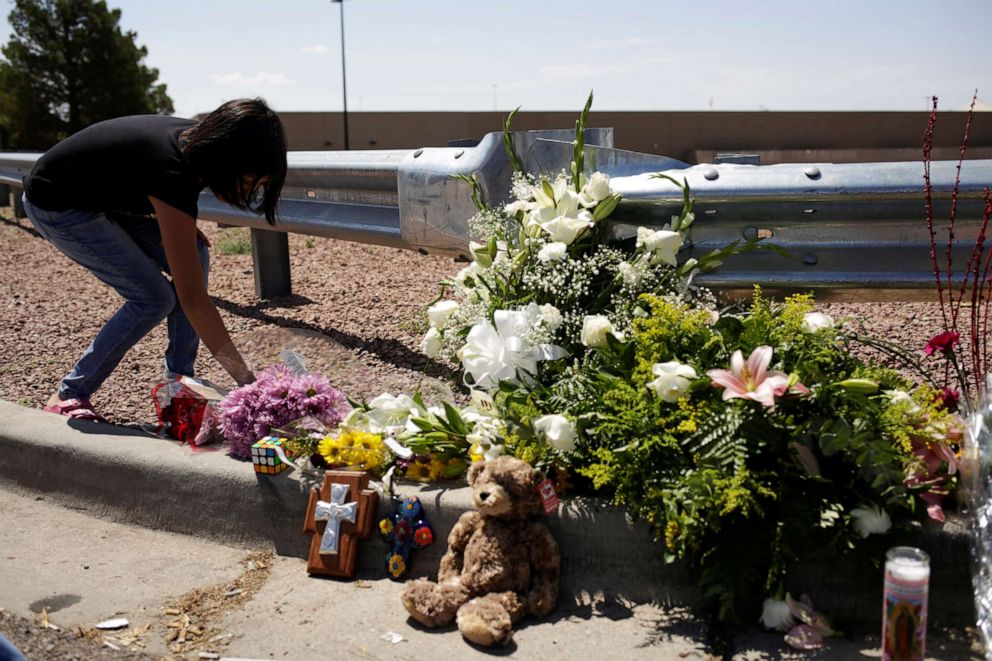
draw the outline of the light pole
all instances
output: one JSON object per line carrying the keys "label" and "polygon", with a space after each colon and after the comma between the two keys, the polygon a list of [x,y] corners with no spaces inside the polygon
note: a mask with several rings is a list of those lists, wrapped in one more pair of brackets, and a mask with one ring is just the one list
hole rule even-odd
{"label": "light pole", "polygon": [[331,0],[332,4],[336,3],[340,5],[340,26],[342,81],[343,109],[344,150],[350,150],[349,141],[346,77],[345,50],[345,38],[343,8],[344,4],[343,0]]}

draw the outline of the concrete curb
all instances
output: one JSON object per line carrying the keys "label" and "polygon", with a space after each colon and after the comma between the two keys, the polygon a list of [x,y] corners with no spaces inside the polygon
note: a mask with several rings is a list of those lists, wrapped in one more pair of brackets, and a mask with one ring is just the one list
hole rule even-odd
{"label": "concrete curb", "polygon": [[[305,557],[308,539],[301,533],[307,497],[295,472],[272,476],[256,475],[248,463],[236,461],[219,451],[196,451],[128,429],[63,418],[0,400],[0,486],[42,493],[61,504],[116,521],[207,538],[239,546],[274,548],[281,555]],[[565,498],[558,513],[545,519],[560,544],[563,564],[562,593],[602,593],[641,602],[698,606],[702,596],[681,565],[665,565],[644,524],[630,521],[624,510],[597,498]],[[932,566],[930,620],[951,626],[974,625],[968,541],[961,525],[923,532],[912,541],[931,553]],[[828,558],[799,572],[790,590],[812,594],[818,606],[870,631],[878,624],[881,593],[881,571],[834,563]],[[412,576],[433,574],[445,549],[445,536],[462,512],[472,508],[470,489],[402,482],[396,489],[401,496],[419,495],[439,539],[429,548],[414,554]],[[384,563],[385,546],[376,540],[362,544],[361,567],[377,571]]]}

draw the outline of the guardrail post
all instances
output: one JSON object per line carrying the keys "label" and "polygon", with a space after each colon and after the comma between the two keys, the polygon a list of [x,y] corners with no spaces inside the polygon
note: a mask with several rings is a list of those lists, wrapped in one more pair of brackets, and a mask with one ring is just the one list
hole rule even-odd
{"label": "guardrail post", "polygon": [[11,187],[6,185],[0,185],[0,206],[5,207],[10,206]]}
{"label": "guardrail post", "polygon": [[14,214],[15,218],[22,219],[27,217],[24,207],[22,197],[22,191],[19,189],[13,189],[12,193]]}
{"label": "guardrail post", "polygon": [[264,230],[252,228],[251,233],[254,278],[256,295],[261,299],[291,295],[291,280],[287,232]]}

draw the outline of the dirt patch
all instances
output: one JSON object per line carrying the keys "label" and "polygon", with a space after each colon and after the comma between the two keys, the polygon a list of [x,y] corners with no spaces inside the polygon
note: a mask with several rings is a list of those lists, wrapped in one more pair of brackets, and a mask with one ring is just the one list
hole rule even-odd
{"label": "dirt patch", "polygon": [[5,637],[30,661],[63,661],[94,660],[121,661],[149,660],[156,658],[112,640],[113,636],[103,637],[98,630],[82,630],[77,628],[64,630],[49,622],[46,610],[32,619],[20,618],[0,608],[0,633]]}
{"label": "dirt patch", "polygon": [[243,570],[240,576],[232,581],[195,589],[176,599],[169,602],[163,612],[162,625],[166,631],[165,638],[168,648],[178,659],[195,658],[212,658],[231,641],[231,636],[223,633],[214,626],[222,616],[248,602],[269,578],[273,557],[272,552],[258,552],[247,555],[241,562]]}

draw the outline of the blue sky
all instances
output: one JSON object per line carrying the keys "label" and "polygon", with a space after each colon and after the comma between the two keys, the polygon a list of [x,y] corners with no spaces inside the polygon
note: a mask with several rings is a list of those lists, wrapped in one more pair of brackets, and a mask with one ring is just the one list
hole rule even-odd
{"label": "blue sky", "polygon": [[[929,95],[939,95],[943,109],[964,108],[977,87],[980,99],[992,105],[992,0],[931,0],[802,2],[710,0],[699,2],[656,0],[565,1],[558,0],[344,0],[349,110],[539,110],[578,110],[592,88],[598,110],[925,110]],[[250,95],[264,96],[277,110],[340,110],[342,103],[339,6],[328,0],[107,0],[123,12],[121,24],[149,49],[148,64],[158,68],[180,116],[209,110],[226,99]],[[10,28],[4,19],[0,39],[7,41]]]}

